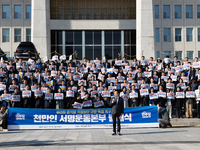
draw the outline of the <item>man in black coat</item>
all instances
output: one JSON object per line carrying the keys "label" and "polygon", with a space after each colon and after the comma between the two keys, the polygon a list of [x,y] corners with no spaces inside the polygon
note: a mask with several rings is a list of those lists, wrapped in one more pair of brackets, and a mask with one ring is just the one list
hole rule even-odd
{"label": "man in black coat", "polygon": [[5,73],[4,76],[3,82],[5,82],[6,86],[6,88],[10,88],[9,87],[12,83],[11,77],[10,79],[8,75],[8,74]]}
{"label": "man in black coat", "polygon": [[110,101],[110,106],[112,107],[112,111],[113,127],[113,131],[112,135],[116,135],[116,118],[117,120],[117,131],[118,135],[121,135],[120,130],[120,116],[122,116],[124,112],[124,102],[123,98],[119,97],[119,92],[117,91],[115,91],[114,94],[115,97]]}
{"label": "man in black coat", "polygon": [[111,68],[111,66],[109,62],[108,63],[108,59],[105,60],[107,61],[102,64],[106,67],[104,68]]}

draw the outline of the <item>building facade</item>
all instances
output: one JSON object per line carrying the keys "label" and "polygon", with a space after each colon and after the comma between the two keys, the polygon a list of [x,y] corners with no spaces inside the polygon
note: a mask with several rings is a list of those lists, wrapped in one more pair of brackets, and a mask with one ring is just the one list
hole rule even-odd
{"label": "building facade", "polygon": [[185,57],[193,58],[200,55],[200,51],[199,47],[200,41],[200,0],[170,0],[166,1],[162,0],[31,0],[0,0],[0,10],[0,48],[10,56],[14,56],[14,53],[20,41],[32,41],[35,45],[41,57],[50,56],[56,54],[64,54],[68,56],[72,54],[80,60],[86,57],[91,60],[97,57],[101,59],[105,56],[109,59],[113,59],[117,57],[120,59],[124,56],[129,60],[136,56],[139,60],[143,55],[147,58],[151,57],[158,58],[163,58],[167,55],[173,58],[176,54],[181,60]]}

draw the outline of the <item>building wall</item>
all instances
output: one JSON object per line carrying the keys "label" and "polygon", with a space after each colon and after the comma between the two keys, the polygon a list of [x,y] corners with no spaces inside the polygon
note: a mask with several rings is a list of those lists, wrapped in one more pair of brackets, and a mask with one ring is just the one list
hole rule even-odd
{"label": "building wall", "polygon": [[[200,42],[198,42],[197,35],[197,29],[200,28],[200,19],[197,19],[197,5],[200,5],[200,0],[169,0],[167,1],[153,0],[153,8],[155,5],[159,5],[159,19],[155,19],[155,15],[154,18],[154,35],[155,33],[155,28],[159,28],[160,30],[160,42],[155,42],[155,51],[160,51],[160,57],[163,58],[164,56],[164,51],[171,51],[171,57],[173,58],[175,54],[176,51],[182,51],[182,59],[187,56],[187,51],[194,51],[193,58],[197,56],[198,56],[198,51],[200,51]],[[163,29],[165,28],[171,28],[171,42],[164,42],[163,39]],[[181,5],[182,11],[181,16],[182,14],[182,19],[175,19],[174,16],[174,5]],[[163,5],[170,5],[170,19],[163,19]],[[182,41],[180,42],[175,42],[175,28],[182,28]],[[186,19],[186,5],[192,5],[193,7],[193,18],[191,19]],[[193,41],[191,42],[187,42],[186,39],[186,28],[193,28]]]}
{"label": "building wall", "polygon": [[136,29],[136,20],[51,20],[50,22],[50,26],[51,30],[57,30],[61,29],[66,30],[129,30]]}
{"label": "building wall", "polygon": [[[26,28],[32,28],[32,41],[36,43],[36,47],[42,55],[42,57],[46,55],[50,52],[50,30],[132,30],[137,28],[137,58],[140,59],[142,55],[145,55],[147,58],[151,56],[155,57],[155,52],[159,50],[160,56],[158,57],[164,58],[164,51],[171,51],[171,57],[174,56],[176,51],[182,51],[182,58],[187,57],[187,51],[194,51],[193,58],[198,55],[198,51],[200,51],[200,42],[198,42],[198,38],[197,34],[200,27],[200,19],[197,18],[197,5],[200,5],[200,0],[175,0],[177,1],[170,0],[166,1],[154,0],[150,1],[142,0],[137,0],[137,21],[132,19],[133,20],[50,20],[50,5],[49,0],[1,0],[0,3],[0,47],[6,52],[10,52],[10,56],[14,56],[14,53],[19,42],[14,42],[14,28],[21,28],[21,36],[22,42],[26,40]],[[2,28],[10,28],[10,41],[5,43],[2,42]],[[2,5],[10,5],[10,19],[2,19]],[[22,19],[14,19],[14,5],[22,5]],[[182,5],[182,19],[174,19],[174,5]],[[171,28],[171,42],[164,42],[163,33],[164,28]],[[170,19],[163,19],[163,5],[170,5]],[[186,19],[186,5],[193,5],[193,19]],[[182,28],[182,42],[175,42],[175,28]],[[186,28],[193,28],[193,42],[186,42]],[[26,19],[26,5],[32,5],[32,26],[31,23],[31,19]],[[159,6],[159,19],[155,19],[154,12],[154,8],[155,4]],[[155,42],[155,29],[159,27],[159,42]]]}
{"label": "building wall", "polygon": [[[26,5],[31,5],[31,0],[0,0],[0,46],[4,52],[10,52],[10,56],[14,56],[14,53],[16,49],[19,44],[19,42],[14,42],[14,29],[17,28],[21,28],[21,39],[22,41],[26,41],[26,29],[29,28],[30,30],[31,26],[31,19],[26,19]],[[2,29],[4,28],[9,28],[10,30],[10,41],[8,42],[3,43],[2,40]],[[2,6],[5,5],[10,5],[10,19],[2,19]],[[22,15],[21,19],[14,19],[14,5],[21,5],[22,9]]]}

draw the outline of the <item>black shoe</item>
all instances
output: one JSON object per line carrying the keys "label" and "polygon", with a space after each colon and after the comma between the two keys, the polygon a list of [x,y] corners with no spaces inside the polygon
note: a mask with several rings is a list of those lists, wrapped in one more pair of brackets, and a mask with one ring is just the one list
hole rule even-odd
{"label": "black shoe", "polygon": [[161,127],[162,129],[167,128],[167,125],[165,125]]}
{"label": "black shoe", "polygon": [[172,127],[172,126],[170,122],[168,125],[171,129]]}
{"label": "black shoe", "polygon": [[116,135],[116,132],[113,132],[112,135]]}
{"label": "black shoe", "polygon": [[116,133],[120,136],[122,134],[119,132]]}

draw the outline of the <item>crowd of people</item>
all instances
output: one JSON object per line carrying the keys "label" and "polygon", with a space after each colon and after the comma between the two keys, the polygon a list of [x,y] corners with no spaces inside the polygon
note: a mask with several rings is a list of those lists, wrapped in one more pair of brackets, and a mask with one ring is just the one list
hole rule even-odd
{"label": "crowd of people", "polygon": [[67,61],[65,55],[59,57],[56,55],[50,59],[44,58],[43,60],[39,59],[37,61],[30,59],[26,62],[19,59],[7,62],[3,61],[0,64],[0,88],[1,102],[5,107],[32,108],[59,109],[78,109],[101,108],[109,108],[115,91],[118,91],[124,102],[124,107],[150,106],[159,105],[166,108],[170,118],[172,118],[172,110],[176,110],[176,118],[182,118],[184,113],[187,118],[200,117],[199,103],[200,97],[200,64],[197,57],[193,62],[189,62],[187,56],[183,62],[179,61],[175,55],[173,61],[167,56],[162,61],[159,57],[156,61],[151,57],[147,60],[143,55],[139,61],[135,58],[131,61],[127,61],[125,57],[121,60],[116,59],[112,61],[105,60],[101,61],[97,56],[95,60],[89,60],[85,58],[81,62],[76,59],[71,58]]}

